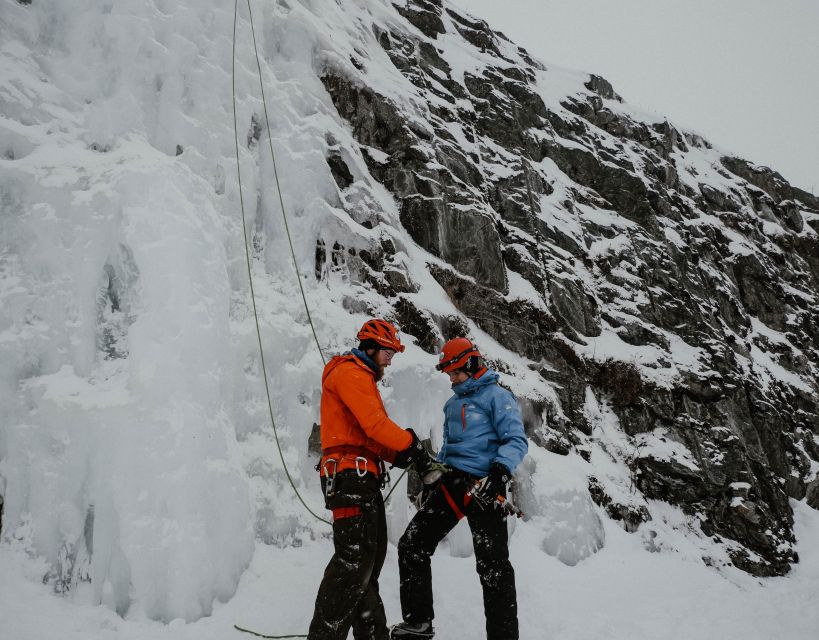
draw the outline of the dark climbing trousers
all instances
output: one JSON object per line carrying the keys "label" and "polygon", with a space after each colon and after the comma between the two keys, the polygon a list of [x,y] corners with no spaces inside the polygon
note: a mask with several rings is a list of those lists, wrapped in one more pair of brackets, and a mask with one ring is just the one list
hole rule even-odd
{"label": "dark climbing trousers", "polygon": [[476,560],[476,567],[483,590],[483,600],[488,640],[518,640],[517,607],[514,572],[509,560],[507,525],[501,512],[493,508],[482,509],[472,501],[465,505],[465,495],[472,483],[470,476],[456,472],[448,475],[428,496],[408,526],[398,545],[401,605],[404,621],[415,624],[433,620],[434,616],[430,559],[438,544],[462,517],[466,517],[471,530]]}
{"label": "dark climbing trousers", "polygon": [[309,640],[345,640],[351,627],[355,640],[388,640],[388,633],[384,609],[378,587],[378,578],[384,562],[387,546],[387,531],[384,504],[380,489],[380,481],[369,472],[360,478],[354,470],[345,470],[336,475],[335,492],[325,500],[327,508],[334,510],[333,535],[335,552],[326,569],[317,595],[314,613],[308,636]]}

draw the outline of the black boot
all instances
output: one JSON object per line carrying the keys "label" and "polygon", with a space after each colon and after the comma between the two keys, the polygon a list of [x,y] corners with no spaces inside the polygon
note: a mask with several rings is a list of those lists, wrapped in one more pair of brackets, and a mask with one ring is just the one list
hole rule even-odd
{"label": "black boot", "polygon": [[405,622],[401,622],[392,627],[390,638],[393,640],[411,640],[432,639],[434,636],[434,631],[431,622],[426,622],[415,624]]}

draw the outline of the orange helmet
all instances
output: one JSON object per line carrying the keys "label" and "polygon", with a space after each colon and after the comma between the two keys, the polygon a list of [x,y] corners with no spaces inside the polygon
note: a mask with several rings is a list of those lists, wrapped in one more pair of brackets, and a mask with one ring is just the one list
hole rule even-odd
{"label": "orange helmet", "polygon": [[404,352],[405,348],[398,336],[398,331],[392,323],[381,319],[372,319],[364,323],[357,334],[357,339],[361,342],[368,340],[372,340],[383,348],[399,352]]}
{"label": "orange helmet", "polygon": [[440,371],[448,373],[461,369],[466,368],[469,363],[471,358],[480,358],[481,354],[477,348],[469,339],[462,337],[458,337],[450,340],[445,343],[439,357],[439,362],[436,368]]}

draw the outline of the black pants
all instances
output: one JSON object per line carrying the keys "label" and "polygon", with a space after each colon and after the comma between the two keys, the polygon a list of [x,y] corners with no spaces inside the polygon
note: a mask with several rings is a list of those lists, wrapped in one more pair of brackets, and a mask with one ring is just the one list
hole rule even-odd
{"label": "black pants", "polygon": [[444,480],[427,498],[408,526],[398,545],[401,606],[404,620],[409,623],[418,623],[432,620],[434,616],[430,558],[438,544],[463,516],[467,518],[472,534],[477,570],[483,590],[483,600],[488,640],[518,640],[517,608],[514,571],[509,560],[507,526],[502,512],[490,507],[484,510],[473,502],[464,506],[465,494],[472,482],[468,475],[453,473],[446,476]]}
{"label": "black pants", "polygon": [[335,493],[325,500],[328,509],[360,508],[360,514],[336,518],[333,523],[333,535],[335,552],[326,569],[317,595],[314,614],[307,637],[311,640],[345,640],[351,625],[355,640],[387,640],[389,635],[383,606],[378,587],[378,578],[384,562],[387,546],[387,530],[383,499],[380,489],[380,481],[370,473],[360,478],[354,470],[345,470],[336,476]]}

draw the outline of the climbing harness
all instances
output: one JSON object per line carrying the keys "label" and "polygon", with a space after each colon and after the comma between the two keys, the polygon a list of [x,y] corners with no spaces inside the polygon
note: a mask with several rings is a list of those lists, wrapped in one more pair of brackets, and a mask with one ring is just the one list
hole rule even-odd
{"label": "climbing harness", "polygon": [[[338,461],[334,458],[328,458],[322,466],[324,471],[325,483],[325,497],[329,499],[335,494],[335,484],[338,466]],[[329,463],[332,463],[333,470],[331,476],[328,469]]]}
{"label": "climbing harness", "polygon": [[389,473],[383,460],[379,458],[378,462],[379,466],[379,476],[381,483],[381,490],[385,489],[387,485],[391,482],[391,478]]}
{"label": "climbing harness", "polygon": [[525,515],[525,513],[514,505],[512,502],[501,495],[498,495],[495,502],[503,512],[509,515],[513,515],[518,518],[523,518]]}
{"label": "climbing harness", "polygon": [[[356,456],[355,461],[355,467],[356,473],[358,477],[364,477],[367,472],[367,465],[368,459],[362,456]],[[360,461],[362,463],[360,468],[359,465]]]}
{"label": "climbing harness", "polygon": [[476,480],[474,484],[466,494],[465,498],[474,499],[483,509],[491,504],[502,511],[504,515],[513,515],[518,518],[523,518],[525,513],[517,507],[508,499],[500,493],[491,502],[478,496],[480,491],[486,481],[485,477],[484,479]]}
{"label": "climbing harness", "polygon": [[358,505],[347,507],[338,507],[332,509],[333,517],[334,522],[341,519],[358,516],[362,514],[362,507]]}

